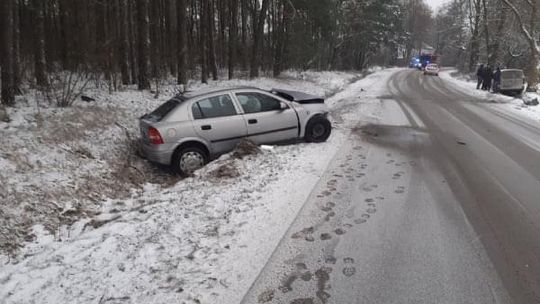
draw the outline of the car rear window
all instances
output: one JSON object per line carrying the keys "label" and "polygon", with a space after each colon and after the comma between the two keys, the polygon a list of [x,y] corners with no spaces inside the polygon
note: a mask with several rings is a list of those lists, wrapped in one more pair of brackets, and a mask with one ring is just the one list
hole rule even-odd
{"label": "car rear window", "polygon": [[503,71],[501,74],[503,78],[510,79],[519,79],[523,78],[523,72],[521,71]]}
{"label": "car rear window", "polygon": [[149,114],[144,117],[144,119],[154,122],[159,122],[163,120],[167,115],[179,105],[182,101],[177,99],[178,98],[173,98],[165,103]]}

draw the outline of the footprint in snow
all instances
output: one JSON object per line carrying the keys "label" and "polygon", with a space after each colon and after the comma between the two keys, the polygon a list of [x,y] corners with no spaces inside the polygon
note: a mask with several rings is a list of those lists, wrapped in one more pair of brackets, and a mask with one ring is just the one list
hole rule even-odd
{"label": "footprint in snow", "polygon": [[354,275],[356,273],[356,269],[353,264],[355,262],[353,258],[344,258],[344,263],[345,265],[342,271],[343,273],[346,277],[350,277]]}

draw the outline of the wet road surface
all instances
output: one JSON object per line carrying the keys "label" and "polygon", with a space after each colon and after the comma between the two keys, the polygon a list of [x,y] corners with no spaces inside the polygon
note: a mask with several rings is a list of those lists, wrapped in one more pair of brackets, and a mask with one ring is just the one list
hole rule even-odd
{"label": "wet road surface", "polygon": [[308,200],[248,293],[242,303],[284,303],[288,304],[337,303],[540,303],[540,126],[488,107],[487,102],[467,95],[437,77],[425,77],[414,70],[400,70],[393,74],[387,85],[387,94],[379,96],[382,115],[380,121],[368,123],[360,121]]}

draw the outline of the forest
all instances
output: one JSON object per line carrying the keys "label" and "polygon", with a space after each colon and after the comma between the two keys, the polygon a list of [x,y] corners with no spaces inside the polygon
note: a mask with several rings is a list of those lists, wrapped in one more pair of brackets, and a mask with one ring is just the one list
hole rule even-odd
{"label": "forest", "polygon": [[525,70],[531,90],[539,83],[540,55],[540,1],[536,0],[452,0],[434,17],[433,45],[444,58],[443,64],[456,67],[464,72],[473,72],[479,63],[506,68],[520,68]]}
{"label": "forest", "polygon": [[1,6],[1,99],[3,105],[13,105],[16,96],[35,88],[51,103],[61,106],[70,106],[76,93],[91,85],[114,91],[135,84],[139,90],[159,90],[160,81],[173,78],[180,84],[187,85],[191,79],[206,83],[208,79],[257,77],[261,73],[277,77],[284,69],[317,70],[361,70],[371,65],[403,65],[409,56],[425,44],[432,45],[443,58],[443,64],[454,66],[465,72],[473,71],[479,62],[525,69],[531,83],[538,83],[540,19],[538,15],[539,0],[452,0],[436,13],[422,0],[171,0],[3,0]]}

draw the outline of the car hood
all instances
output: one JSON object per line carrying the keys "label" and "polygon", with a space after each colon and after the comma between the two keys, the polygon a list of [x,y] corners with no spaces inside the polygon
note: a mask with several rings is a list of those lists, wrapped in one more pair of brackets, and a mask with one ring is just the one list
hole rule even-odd
{"label": "car hood", "polygon": [[270,91],[274,94],[286,99],[290,101],[297,102],[303,104],[325,103],[324,102],[324,98],[322,97],[317,96],[308,94],[303,92],[278,89],[273,89]]}

